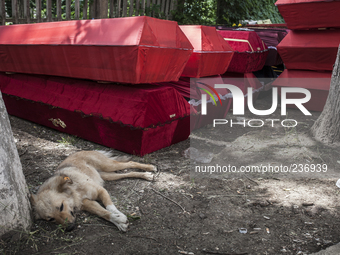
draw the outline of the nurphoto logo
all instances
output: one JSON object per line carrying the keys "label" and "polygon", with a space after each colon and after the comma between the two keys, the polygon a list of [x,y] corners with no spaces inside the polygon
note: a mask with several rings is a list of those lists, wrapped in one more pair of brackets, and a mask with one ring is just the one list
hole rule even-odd
{"label": "nurphoto logo", "polygon": [[[244,115],[245,105],[245,98],[247,97],[247,105],[250,112],[256,115],[261,116],[267,116],[274,113],[278,106],[278,89],[275,87],[272,88],[272,105],[269,109],[265,110],[261,110],[255,109],[253,102],[253,88],[248,86],[247,91],[247,96],[244,95],[243,91],[238,87],[234,85],[228,84],[215,84],[215,88],[226,88],[231,92],[232,96],[233,115],[237,115],[240,116]],[[310,91],[304,88],[290,87],[282,87],[281,90],[281,116],[286,115],[287,109],[287,104],[293,104],[305,115],[313,115],[302,105],[307,102],[311,99],[311,95]],[[271,123],[272,128],[275,122],[280,121],[279,119],[268,119],[264,120],[258,119],[252,119],[247,121],[244,119],[240,122],[233,122],[233,120],[219,119],[213,119],[213,126],[230,123],[230,126],[236,125],[240,125],[252,127],[262,127],[266,122]],[[201,98],[201,114],[206,116],[207,112],[207,95],[202,93]],[[297,125],[297,121],[292,119],[286,119],[281,121],[281,125],[285,127],[293,127]],[[305,96],[302,98],[287,98],[287,93],[299,93]],[[212,98],[216,105],[216,101],[213,96],[209,91],[202,89]],[[217,95],[219,94],[212,87],[208,87]],[[218,97],[221,103],[221,100],[219,96]]]}
{"label": "nurphoto logo", "polygon": [[[203,84],[207,87],[212,91],[214,92],[214,93],[217,97],[218,98],[221,105],[222,107],[222,102],[220,97],[217,91],[212,87],[206,84]],[[210,92],[206,89],[199,87],[198,87],[199,89],[204,91],[205,92],[210,96],[213,101],[215,105],[216,107],[217,105],[215,98],[212,94],[211,92]],[[206,115],[206,105],[207,101],[206,94],[202,94],[202,103],[203,105],[203,101],[204,99],[205,109],[205,114],[201,114],[204,115]]]}

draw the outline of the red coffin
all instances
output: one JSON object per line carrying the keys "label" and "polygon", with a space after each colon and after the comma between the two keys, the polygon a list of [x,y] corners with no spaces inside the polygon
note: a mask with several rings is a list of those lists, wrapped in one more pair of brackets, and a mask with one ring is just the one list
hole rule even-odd
{"label": "red coffin", "polygon": [[[311,111],[316,111],[321,112],[323,109],[327,99],[329,92],[330,85],[331,81],[332,72],[320,72],[310,71],[290,70],[286,69],[273,83],[273,87],[295,87],[304,88],[308,89],[311,93],[311,98],[309,102],[303,104],[305,108]],[[301,98],[301,94],[289,93],[289,98]],[[288,103],[287,107],[296,108],[295,105],[289,105]]]}
{"label": "red coffin", "polygon": [[[255,31],[260,38],[265,44],[268,48],[269,53],[268,54],[265,64],[267,66],[272,66],[279,65],[283,63],[282,60],[277,51],[277,46],[283,39],[287,34],[289,30],[282,28],[276,28],[266,27],[256,28],[252,27],[248,29],[251,31]],[[238,28],[227,27],[223,26],[217,26],[217,29],[222,30],[230,30],[234,31],[238,29]],[[264,26],[263,24],[260,26]]]}
{"label": "red coffin", "polygon": [[235,51],[227,72],[249,73],[257,71],[262,69],[266,61],[268,53],[268,49],[264,42],[260,38],[254,31],[243,31],[239,30],[235,31],[221,30],[217,30],[222,36],[230,45],[233,49]]}
{"label": "red coffin", "polygon": [[7,75],[0,73],[0,86],[7,109],[10,114],[50,127],[69,134],[75,135],[94,142],[132,154],[143,155],[168,146],[188,138],[190,131],[190,106],[184,98],[173,88],[150,85],[131,86],[127,85],[97,84],[95,82],[66,78],[46,76],[33,76],[21,74]]}
{"label": "red coffin", "polygon": [[286,37],[281,42],[278,46],[279,53],[288,69],[297,69],[321,71],[332,71],[335,62],[340,41],[340,30],[302,30],[298,31],[290,31]]}
{"label": "red coffin", "polygon": [[141,83],[148,83],[178,80],[192,52],[192,46],[179,27],[176,22],[163,20],[147,17],[130,17],[126,18],[69,21],[45,23],[5,26],[0,26],[0,71],[50,75],[134,84]]}
{"label": "red coffin", "polygon": [[274,4],[277,6],[289,29],[299,29],[322,28],[329,28],[340,27],[340,17],[339,19],[340,1],[338,0],[279,0]]}
{"label": "red coffin", "polygon": [[228,43],[224,41],[220,34],[218,34],[215,28],[206,26],[196,25],[188,25],[184,26],[179,26],[194,47],[194,51],[184,69],[182,76],[187,77],[192,77],[196,78],[216,75],[223,74],[227,69],[229,65],[233,55],[233,50]]}

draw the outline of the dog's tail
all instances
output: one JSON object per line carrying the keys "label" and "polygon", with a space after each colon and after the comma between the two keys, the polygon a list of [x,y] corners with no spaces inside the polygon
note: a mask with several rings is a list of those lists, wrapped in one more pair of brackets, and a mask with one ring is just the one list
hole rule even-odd
{"label": "dog's tail", "polygon": [[106,156],[107,157],[112,159],[116,161],[122,162],[126,162],[130,161],[131,157],[132,156],[123,156],[125,155],[117,156],[113,156],[111,151],[95,150],[98,152]]}

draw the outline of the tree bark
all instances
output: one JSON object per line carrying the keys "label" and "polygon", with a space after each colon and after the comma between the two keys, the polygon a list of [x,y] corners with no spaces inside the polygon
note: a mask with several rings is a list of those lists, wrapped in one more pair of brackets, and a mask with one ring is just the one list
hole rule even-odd
{"label": "tree bark", "polygon": [[328,97],[324,108],[321,114],[312,127],[311,131],[315,138],[319,141],[329,144],[338,144],[340,141],[340,45],[338,51],[338,52],[332,75],[330,88]]}
{"label": "tree bark", "polygon": [[31,208],[29,200],[29,194],[24,175],[23,174],[19,156],[14,141],[13,135],[4,103],[0,91],[0,236],[12,230],[24,231],[28,230],[32,222],[31,213]]}

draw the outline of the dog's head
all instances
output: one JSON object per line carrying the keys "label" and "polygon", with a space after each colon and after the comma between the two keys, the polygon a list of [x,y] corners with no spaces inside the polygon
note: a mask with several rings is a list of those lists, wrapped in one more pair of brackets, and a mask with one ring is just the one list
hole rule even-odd
{"label": "dog's head", "polygon": [[54,222],[63,226],[67,231],[71,231],[75,226],[75,220],[76,220],[74,212],[75,208],[74,200],[72,194],[72,190],[70,186],[74,183],[72,181],[69,177],[62,175],[53,176],[42,185],[36,195],[32,193],[30,199],[32,205],[34,209],[36,219],[43,219],[49,221]]}

